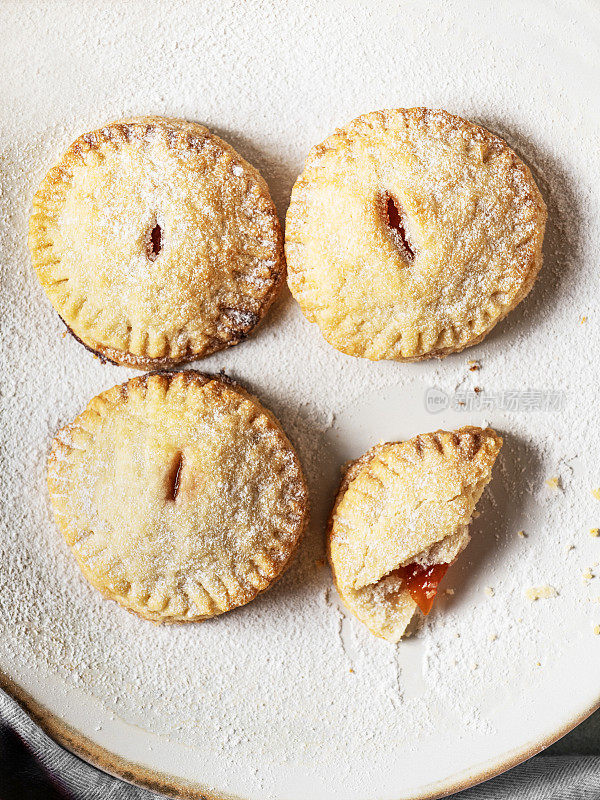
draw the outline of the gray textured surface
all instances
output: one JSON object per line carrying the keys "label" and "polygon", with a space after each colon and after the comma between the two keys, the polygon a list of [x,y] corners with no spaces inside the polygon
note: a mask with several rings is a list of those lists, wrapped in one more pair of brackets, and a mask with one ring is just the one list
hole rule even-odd
{"label": "gray textured surface", "polygon": [[570,733],[547,750],[546,754],[555,756],[576,754],[581,755],[600,755],[600,711],[598,711],[590,717]]}

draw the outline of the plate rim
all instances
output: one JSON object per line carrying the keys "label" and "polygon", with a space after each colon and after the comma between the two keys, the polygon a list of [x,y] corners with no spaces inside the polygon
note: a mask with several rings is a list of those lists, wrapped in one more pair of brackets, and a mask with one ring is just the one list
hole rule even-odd
{"label": "plate rim", "polygon": [[[126,759],[99,745],[62,720],[0,669],[0,688],[8,694],[53,741],[97,769],[126,782],[167,796],[176,800],[247,800],[238,795],[219,794],[201,785]],[[436,800],[481,784],[523,763],[544,750],[566,735],[600,708],[600,692],[593,703],[552,733],[466,770],[399,796],[395,800]]]}
{"label": "plate rim", "polygon": [[[40,729],[57,744],[100,771],[133,785],[160,793],[176,800],[246,800],[239,795],[221,794],[205,787],[196,781],[192,782],[129,760],[98,744],[64,721],[11,678],[4,670],[0,669],[0,688],[18,704]],[[395,800],[438,800],[454,793],[468,789],[492,779],[518,766],[546,749],[566,735],[600,709],[600,685],[595,699],[581,711],[568,715],[568,720],[549,733],[445,778],[412,790],[407,794],[399,795]],[[585,0],[585,7],[598,23],[600,8],[598,0]]]}

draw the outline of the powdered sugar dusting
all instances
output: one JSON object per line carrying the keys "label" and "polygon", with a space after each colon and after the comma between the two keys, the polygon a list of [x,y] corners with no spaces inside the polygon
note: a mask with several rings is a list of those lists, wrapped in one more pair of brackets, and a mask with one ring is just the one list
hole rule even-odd
{"label": "powdered sugar dusting", "polygon": [[[414,2],[395,10],[375,4],[289,4],[285,14],[262,2],[154,3],[100,4],[75,14],[51,3],[1,5],[3,99],[0,111],[1,172],[0,213],[3,504],[0,537],[0,667],[93,739],[152,767],[252,800],[299,800],[308,796],[362,800],[424,795],[423,787],[540,740],[590,705],[597,693],[599,578],[582,581],[582,573],[600,557],[591,529],[599,525],[600,505],[590,491],[599,486],[595,349],[600,321],[590,298],[598,297],[600,161],[593,139],[596,120],[586,100],[595,89],[579,64],[599,58],[593,27],[577,2],[514,4],[506,11],[471,0],[451,0],[442,7]],[[311,525],[294,565],[270,591],[243,608],[204,624],[157,628],[128,614],[88,586],[52,522],[44,483],[49,438],[97,393],[136,374],[125,368],[103,366],[68,335],[41,293],[24,244],[30,201],[44,173],[78,134],[130,114],[157,113],[200,121],[228,141],[264,174],[283,219],[293,183],[311,146],[361,113],[382,107],[418,105],[446,108],[503,135],[533,170],[549,209],[544,265],[532,294],[479,346],[442,362],[400,364],[355,360],[334,351],[302,317],[286,290],[256,332],[244,343],[198,365],[208,372],[224,368],[272,409],[297,447],[310,484],[313,508]],[[324,559],[323,528],[343,463],[380,441],[462,424],[483,424],[483,417],[506,441],[471,530],[472,541],[444,580],[435,609],[411,638],[397,646],[378,640],[342,610]],[[536,391],[564,394],[562,410],[531,411]],[[449,399],[446,412],[427,414],[424,393],[434,387]],[[524,590],[545,585],[556,587],[558,597],[531,603]],[[507,392],[520,397],[521,406],[500,408]],[[557,475],[563,489],[552,492],[544,480]],[[469,359],[478,359],[481,369],[471,373]],[[541,43],[532,60],[531,41]]]}
{"label": "powdered sugar dusting", "polygon": [[[32,258],[41,281],[55,307],[74,333],[93,348],[123,364],[123,352],[139,357],[179,359],[192,353],[200,355],[228,345],[240,336],[226,310],[238,307],[251,320],[243,325],[253,327],[266,310],[283,270],[281,234],[269,197],[250,173],[245,180],[237,180],[228,169],[236,153],[200,126],[190,122],[137,117],[79,137],[43,181],[34,198],[30,229]],[[270,276],[264,265],[266,257],[280,265]],[[247,270],[252,275],[259,271],[263,282],[243,280]],[[188,334],[181,348],[181,332]]]}

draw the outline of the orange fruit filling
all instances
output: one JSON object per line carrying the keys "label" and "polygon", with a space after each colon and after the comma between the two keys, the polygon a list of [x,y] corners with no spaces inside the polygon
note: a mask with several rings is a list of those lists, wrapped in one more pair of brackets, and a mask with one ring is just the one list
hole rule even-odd
{"label": "orange fruit filling", "polygon": [[422,612],[426,615],[430,612],[440,583],[450,565],[446,563],[425,566],[417,563],[413,563],[399,568],[393,572],[403,579],[412,598]]}

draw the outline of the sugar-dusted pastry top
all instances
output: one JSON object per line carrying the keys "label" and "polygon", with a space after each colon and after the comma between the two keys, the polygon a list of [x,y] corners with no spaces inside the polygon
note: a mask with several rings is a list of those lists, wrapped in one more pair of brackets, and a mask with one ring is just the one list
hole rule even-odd
{"label": "sugar-dusted pastry top", "polygon": [[528,293],[541,266],[546,207],[529,169],[501,139],[478,126],[443,111],[415,108],[379,111],[361,116],[312,149],[293,190],[286,225],[286,251],[289,287],[308,320],[317,323],[327,341],[342,352],[371,359],[414,360],[447,354],[476,343]]}
{"label": "sugar-dusted pastry top", "polygon": [[266,312],[285,273],[282,232],[265,180],[233,148],[199,124],[155,117],[119,121],[79,137],[44,179],[33,201],[29,242],[35,269],[51,302],[71,331],[88,347],[111,361],[139,367],[162,366],[203,356],[244,339]]}
{"label": "sugar-dusted pastry top", "polygon": [[307,491],[298,457],[273,415],[242,388],[225,379],[188,371],[174,374],[149,374],[108,390],[91,400],[84,412],[55,435],[49,460],[48,485],[56,520],[87,579],[106,596],[146,618],[156,621],[194,621],[210,617],[245,603],[267,588],[286,566],[297,545],[307,519]]}
{"label": "sugar-dusted pastry top", "polygon": [[476,504],[491,476],[491,470],[503,441],[492,429],[465,427],[453,432],[443,431],[423,434],[406,441],[379,444],[349,466],[338,492],[328,526],[328,551],[335,582],[343,601],[374,633],[394,641],[401,637],[416,608],[401,570],[414,565],[425,567],[452,563],[469,541],[468,525]]}

